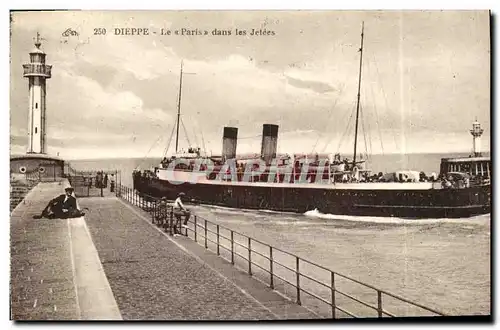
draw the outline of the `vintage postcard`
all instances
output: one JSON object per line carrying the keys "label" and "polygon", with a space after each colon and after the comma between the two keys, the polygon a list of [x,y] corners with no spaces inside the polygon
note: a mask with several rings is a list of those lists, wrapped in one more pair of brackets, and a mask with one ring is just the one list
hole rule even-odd
{"label": "vintage postcard", "polygon": [[491,320],[491,134],[490,11],[319,11],[10,11],[10,319],[15,320],[160,320],[169,321],[240,320],[323,320],[411,318],[475,316],[477,320]]}

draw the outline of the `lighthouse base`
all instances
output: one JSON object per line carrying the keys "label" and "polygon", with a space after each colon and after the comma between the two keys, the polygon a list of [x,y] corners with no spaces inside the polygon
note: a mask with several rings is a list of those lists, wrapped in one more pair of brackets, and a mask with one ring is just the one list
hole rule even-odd
{"label": "lighthouse base", "polygon": [[41,154],[31,153],[33,154],[17,155],[10,156],[10,172],[11,178],[24,178],[29,177],[38,179],[41,181],[55,180],[64,176],[64,160],[58,157],[50,156],[45,154]]}

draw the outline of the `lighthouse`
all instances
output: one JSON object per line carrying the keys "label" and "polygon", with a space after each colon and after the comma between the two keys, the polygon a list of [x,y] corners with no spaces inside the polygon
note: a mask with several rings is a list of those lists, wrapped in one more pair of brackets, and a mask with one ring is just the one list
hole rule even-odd
{"label": "lighthouse", "polygon": [[473,154],[476,158],[477,157],[481,156],[481,135],[482,135],[484,131],[481,127],[480,123],[476,119],[473,123],[470,132],[473,137]]}
{"label": "lighthouse", "polygon": [[23,76],[29,80],[29,124],[28,131],[29,136],[27,153],[42,154],[46,154],[46,80],[51,78],[51,70],[52,66],[45,64],[46,59],[46,55],[41,49],[41,42],[40,35],[38,32],[35,41],[35,48],[29,53],[30,57],[30,63],[23,65],[24,72]]}
{"label": "lighthouse", "polygon": [[11,155],[10,160],[10,170],[11,176],[16,176],[35,178],[42,181],[47,180],[53,181],[64,175],[64,160],[58,157],[47,154],[46,141],[46,80],[51,78],[51,72],[52,66],[45,64],[46,59],[46,55],[41,49],[41,42],[40,33],[36,34],[34,46],[36,47],[29,52],[29,64],[23,64],[24,73],[23,77],[28,78],[29,117],[28,126],[28,132],[29,136],[27,150],[26,154],[18,155]]}

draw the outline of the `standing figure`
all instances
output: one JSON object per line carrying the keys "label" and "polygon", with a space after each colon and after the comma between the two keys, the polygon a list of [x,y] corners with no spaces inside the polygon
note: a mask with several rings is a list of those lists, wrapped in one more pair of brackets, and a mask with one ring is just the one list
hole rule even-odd
{"label": "standing figure", "polygon": [[114,174],[111,174],[110,185],[110,192],[114,192],[115,187],[115,183]]}

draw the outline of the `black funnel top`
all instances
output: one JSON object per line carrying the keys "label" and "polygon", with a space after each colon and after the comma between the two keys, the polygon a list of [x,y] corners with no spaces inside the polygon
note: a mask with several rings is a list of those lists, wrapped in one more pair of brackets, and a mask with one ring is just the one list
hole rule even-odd
{"label": "black funnel top", "polygon": [[231,127],[224,127],[223,134],[223,138],[237,139],[238,129],[239,128]]}
{"label": "black funnel top", "polygon": [[274,124],[264,124],[263,127],[263,136],[277,137],[278,135],[278,130],[279,126]]}

